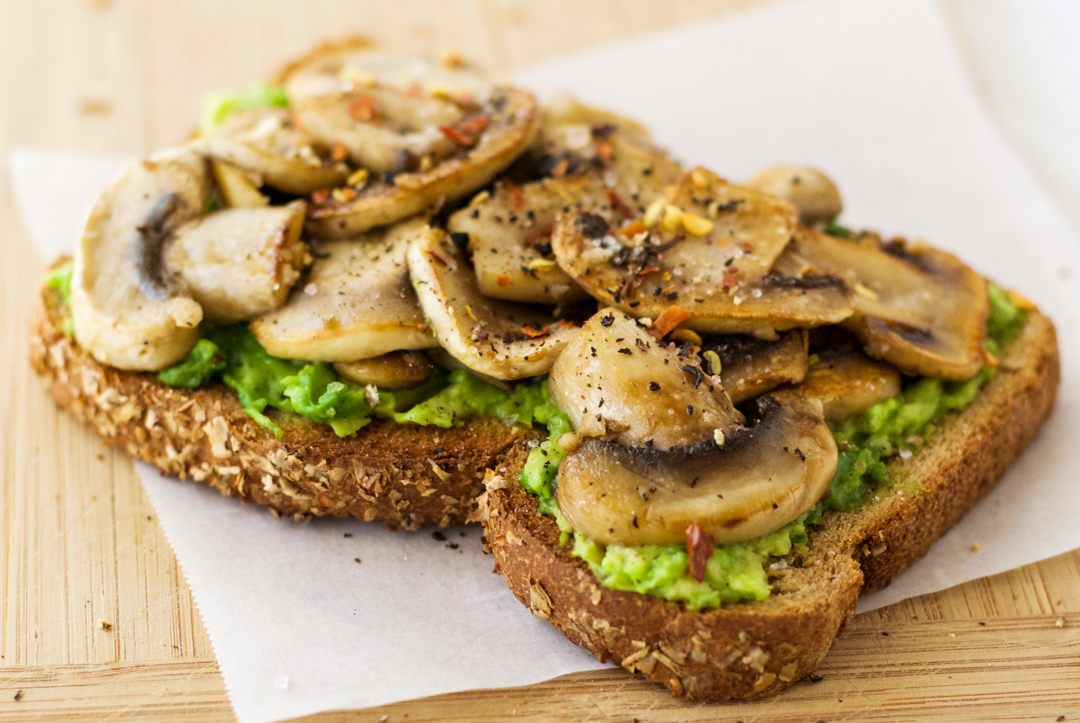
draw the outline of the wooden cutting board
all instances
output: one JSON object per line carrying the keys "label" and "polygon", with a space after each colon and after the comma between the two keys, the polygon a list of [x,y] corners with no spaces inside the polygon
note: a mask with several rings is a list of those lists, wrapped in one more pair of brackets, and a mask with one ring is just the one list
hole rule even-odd
{"label": "wooden cutting board", "polygon": [[[128,461],[58,412],[29,369],[27,332],[44,260],[36,257],[14,211],[6,161],[0,174],[0,340],[0,450],[2,505],[0,516],[0,623],[0,721],[234,719],[209,641],[178,564]],[[244,85],[321,39],[349,32],[366,32],[399,49],[458,49],[500,70],[629,35],[739,10],[768,0],[651,2],[647,0],[451,0],[364,2],[353,0],[191,0],[183,2],[120,0],[0,1],[0,159],[15,145],[98,152],[142,153],[181,138],[193,127],[206,92]],[[630,720],[830,721],[853,720],[1080,720],[1080,551],[856,617],[819,670],[820,681],[801,683],[779,698],[748,704],[688,705],[618,670],[576,675],[525,688],[463,693],[354,713],[323,714],[309,720]]]}

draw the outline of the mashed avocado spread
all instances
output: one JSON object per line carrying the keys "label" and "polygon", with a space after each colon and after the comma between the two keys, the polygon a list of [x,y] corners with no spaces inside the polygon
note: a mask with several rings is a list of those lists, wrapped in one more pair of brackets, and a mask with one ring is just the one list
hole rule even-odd
{"label": "mashed avocado spread", "polygon": [[206,98],[200,123],[200,133],[205,136],[223,123],[227,118],[235,113],[253,108],[289,107],[290,103],[283,87],[259,82],[253,84],[242,90],[212,94]]}
{"label": "mashed avocado spread", "polygon": [[[861,416],[833,425],[832,430],[840,451],[837,472],[827,494],[810,511],[777,530],[744,543],[716,545],[701,582],[689,575],[686,545],[644,546],[601,545],[573,531],[557,509],[552,486],[564,453],[555,440],[570,427],[568,418],[560,413],[549,423],[550,439],[531,451],[521,477],[523,487],[538,498],[541,512],[553,516],[563,531],[564,544],[573,536],[572,554],[586,562],[604,587],[646,594],[683,603],[691,610],[716,607],[724,603],[765,599],[771,594],[766,564],[808,545],[808,531],[827,511],[849,511],[861,508],[876,489],[891,483],[885,462],[895,454],[909,455],[920,451],[935,431],[934,422],[948,413],[965,408],[996,372],[987,365],[971,379],[959,383],[924,377],[908,380],[901,394],[877,404]],[[1019,335],[1027,316],[1000,288],[991,283],[987,285],[991,309],[988,317],[986,347],[994,354]]]}
{"label": "mashed avocado spread", "polygon": [[217,378],[236,391],[245,412],[262,427],[281,437],[282,429],[264,413],[269,408],[301,415],[316,422],[328,424],[340,436],[350,435],[369,423],[375,416],[400,422],[449,428],[459,420],[473,416],[489,416],[520,424],[547,423],[551,405],[539,383],[521,384],[508,393],[464,370],[444,371],[438,368],[423,386],[413,390],[392,392],[380,391],[373,407],[369,402],[364,387],[341,379],[328,363],[290,360],[273,357],[261,346],[245,324],[203,329],[201,338],[184,361],[159,372],[159,380],[172,386],[197,388]]}

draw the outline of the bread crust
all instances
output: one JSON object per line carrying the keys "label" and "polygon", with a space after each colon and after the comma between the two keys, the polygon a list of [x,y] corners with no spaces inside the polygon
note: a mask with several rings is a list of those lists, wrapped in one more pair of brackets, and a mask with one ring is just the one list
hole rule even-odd
{"label": "bread crust", "polygon": [[471,418],[459,427],[443,429],[376,419],[353,436],[340,439],[329,427],[296,415],[278,414],[275,419],[284,432],[280,441],[245,415],[233,390],[218,382],[195,390],[168,387],[151,374],[118,370],[97,362],[60,330],[66,313],[57,291],[44,287],[33,325],[30,361],[59,405],[104,438],[105,444],[122,447],[130,456],[152,463],[168,475],[206,482],[227,496],[268,507],[273,513],[298,519],[326,515],[381,522],[391,529],[417,529],[421,524],[458,525],[474,515],[485,471],[498,465],[512,449],[539,435],[533,429],[505,424],[493,418]]}
{"label": "bread crust", "polygon": [[667,686],[673,695],[702,700],[751,699],[774,695],[813,671],[855,611],[859,594],[880,589],[920,557],[999,480],[1038,433],[1053,407],[1060,375],[1056,332],[1049,319],[1034,310],[1021,336],[1004,351],[999,372],[968,408],[947,421],[919,455],[889,463],[889,472],[898,483],[857,513],[828,513],[812,532],[806,555],[788,558],[788,566],[771,579],[773,594],[764,601],[738,604],[693,613],[677,602],[601,587],[585,563],[559,546],[556,523],[538,513],[535,500],[517,484],[518,461],[502,474],[490,473],[481,506],[486,544],[512,592],[537,616],[550,621],[570,639],[598,656]]}

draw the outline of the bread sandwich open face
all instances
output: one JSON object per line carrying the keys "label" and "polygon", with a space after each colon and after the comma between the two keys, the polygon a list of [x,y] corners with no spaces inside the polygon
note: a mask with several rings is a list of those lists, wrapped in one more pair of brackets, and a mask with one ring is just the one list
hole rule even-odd
{"label": "bread sandwich open face", "polygon": [[498,572],[528,609],[595,654],[693,699],[756,698],[776,693],[813,671],[853,613],[860,593],[880,588],[919,557],[999,480],[1038,432],[1052,407],[1060,374],[1054,324],[1019,294],[991,283],[955,256],[928,245],[843,228],[841,192],[822,171],[800,167],[772,167],[741,184],[672,160],[639,123],[564,97],[541,106],[527,90],[499,84],[465,61],[390,53],[356,38],[321,46],[282,70],[272,83],[215,99],[193,139],[130,165],[98,199],[72,258],[57,260],[46,279],[33,332],[32,362],[57,402],[107,441],[173,475],[207,482],[223,493],[291,517],[348,516],[402,530],[480,520]]}

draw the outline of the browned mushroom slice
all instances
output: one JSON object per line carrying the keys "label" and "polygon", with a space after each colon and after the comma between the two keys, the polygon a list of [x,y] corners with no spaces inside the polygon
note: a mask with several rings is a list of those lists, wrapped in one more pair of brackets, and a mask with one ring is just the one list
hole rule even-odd
{"label": "browned mushroom slice", "polygon": [[620,312],[608,309],[598,312],[585,323],[580,332],[563,351],[550,372],[549,387],[552,399],[568,415],[577,434],[627,445],[647,445],[664,450],[723,439],[738,430],[744,420],[716,379],[701,372],[698,358],[681,352],[673,345],[657,341],[634,319]]}
{"label": "browned mushroom slice", "polygon": [[278,74],[278,81],[285,86],[286,93],[293,104],[299,104],[310,98],[344,92],[378,83],[454,96],[484,97],[490,93],[492,83],[480,68],[457,55],[445,54],[439,58],[422,54],[382,51],[369,38],[354,36],[321,45],[305,56],[289,64]]}
{"label": "browned mushroom slice", "polygon": [[671,185],[677,183],[682,173],[681,167],[653,142],[647,129],[630,119],[580,103],[568,96],[558,96],[543,107],[541,126],[536,143],[522,160],[524,175],[542,178],[592,174],[603,180],[606,188],[617,194],[621,202],[641,213]]}
{"label": "browned mushroom slice", "polygon": [[868,355],[887,361],[906,373],[958,380],[969,378],[981,368],[984,357],[983,343],[989,306],[984,282],[977,274],[951,254],[921,246],[910,248],[900,241],[880,245],[873,243],[852,243],[801,228],[778,263],[777,268],[796,275],[809,270],[833,274],[843,279],[854,291],[854,314],[844,323],[861,339]]}
{"label": "browned mushroom slice", "polygon": [[626,216],[639,214],[682,174],[677,164],[650,143],[647,131],[632,121],[565,99],[545,106],[538,141],[519,165],[531,166],[525,177],[542,177],[517,187],[508,180],[497,185],[491,194],[452,215],[447,226],[452,232],[467,233],[481,291],[495,298],[534,303],[562,303],[582,298],[586,294],[557,266],[551,252],[551,230],[558,215],[574,210],[604,209]]}
{"label": "browned mushroom slice", "polygon": [[640,447],[628,447],[593,439],[586,439],[560,463],[557,493],[559,507],[575,531],[601,543],[631,545],[684,543],[687,528],[693,523],[720,543],[741,542],[775,530],[814,506],[831,482],[837,466],[837,449],[818,402],[789,393],[760,397],[756,401],[760,419],[754,426],[731,435],[722,447],[710,442],[698,448],[665,451]]}
{"label": "browned mushroom slice", "polygon": [[738,404],[763,394],[784,383],[800,383],[806,375],[808,367],[808,340],[805,330],[793,330],[783,334],[779,340],[772,342],[745,335],[727,335],[705,339],[701,353],[706,371],[715,374],[714,364],[720,362],[719,376],[722,384],[734,403]]}
{"label": "browned mushroom slice", "polygon": [[260,108],[240,112],[230,117],[209,135],[198,140],[197,144],[213,157],[227,162],[259,177],[263,183],[286,193],[306,194],[343,183],[350,173],[344,164],[330,161],[314,138],[294,126],[292,115],[288,110],[279,108]]}
{"label": "browned mushroom slice", "polygon": [[452,201],[485,186],[530,144],[536,132],[538,114],[534,98],[524,91],[509,88],[496,91],[479,112],[454,128],[444,127],[448,136],[458,144],[460,153],[435,164],[428,170],[400,173],[390,181],[380,177],[372,180],[353,197],[343,200],[331,197],[310,211],[307,228],[313,235],[331,238],[347,237],[412,215],[438,202]]}
{"label": "browned mushroom slice", "polygon": [[[642,222],[615,229],[600,213],[565,214],[556,225],[552,246],[560,267],[593,297],[639,318],[656,319],[668,306],[676,305],[690,314],[683,327],[706,333],[747,333],[774,340],[778,331],[837,323],[851,315],[851,293],[841,280],[828,276],[787,277],[768,274],[772,261],[787,243],[795,224],[791,208],[769,197],[722,183],[710,183],[698,193],[690,187],[679,191],[674,199],[687,199],[690,211],[671,205],[656,211],[656,226],[648,230],[649,215]],[[694,186],[692,171],[686,180]]]}
{"label": "browned mushroom slice", "polygon": [[[448,228],[454,234],[466,234],[480,290],[486,296],[513,301],[540,303],[561,303],[588,297],[558,266],[551,255],[550,234],[555,220],[565,209],[586,201],[585,197],[591,195],[594,202],[601,203],[604,198],[604,189],[587,177],[562,179],[546,179],[519,187],[504,183],[497,184],[492,195],[454,213],[449,219]],[[455,235],[454,238],[464,241],[464,237]]]}
{"label": "browned mushroom slice", "polygon": [[204,319],[218,324],[228,324],[252,319],[275,309],[284,303],[293,284],[310,261],[306,245],[300,238],[306,207],[305,202],[299,200],[285,206],[225,209],[202,217],[182,226],[165,245],[164,258],[166,268],[186,284],[192,297],[202,306]]}
{"label": "browned mushroom slice", "polygon": [[825,421],[834,422],[860,415],[876,404],[899,394],[901,390],[901,376],[897,369],[888,364],[871,359],[856,348],[844,347],[817,352],[819,359],[811,366],[802,383],[796,390],[805,397],[822,401]]}
{"label": "browned mushroom slice", "polygon": [[155,371],[182,360],[198,340],[198,325],[202,318],[202,308],[169,273],[162,259],[162,247],[177,227],[201,214],[212,189],[204,157],[187,147],[167,151],[129,165],[94,204],[75,252],[71,297],[74,332],[78,344],[100,362],[121,369]]}
{"label": "browned mushroom slice", "polygon": [[578,330],[571,325],[525,306],[487,298],[477,291],[475,276],[463,252],[449,238],[444,230],[427,228],[411,246],[408,253],[410,275],[422,308],[444,350],[474,371],[503,380],[515,380],[548,372],[558,355]]}
{"label": "browned mushroom slice", "polygon": [[429,378],[434,367],[423,353],[407,351],[396,351],[372,358],[351,362],[334,364],[334,368],[342,377],[361,385],[373,385],[379,389],[392,391],[412,389],[421,385]]}
{"label": "browned mushroom slice", "polygon": [[345,148],[351,162],[374,173],[414,171],[423,166],[430,166],[457,152],[461,147],[440,130],[463,122],[468,114],[465,108],[447,99],[431,96],[420,96],[389,87],[373,86],[365,89],[313,98],[297,106],[296,113],[297,123],[329,148],[339,143]]}
{"label": "browned mushroom slice", "polygon": [[392,351],[433,348],[437,343],[429,331],[410,284],[406,259],[408,245],[426,226],[424,219],[415,219],[350,240],[317,243],[311,248],[314,259],[307,277],[297,286],[284,306],[253,321],[250,329],[271,355],[283,358],[338,362],[348,362],[380,356]]}

